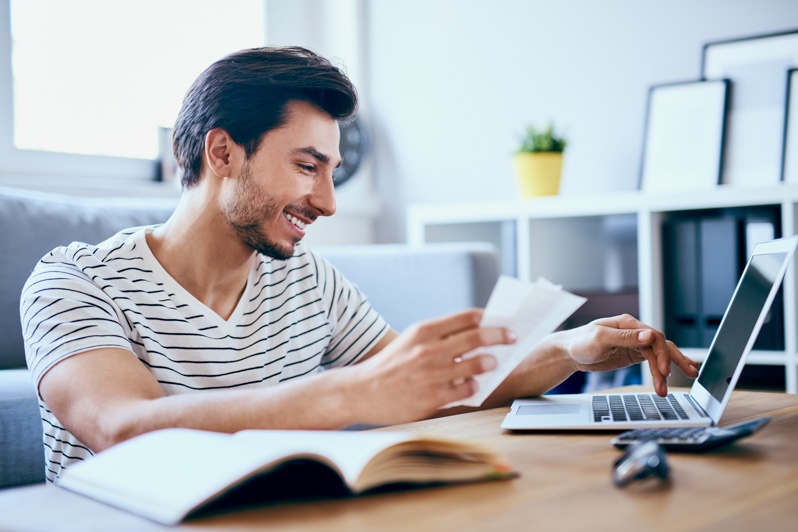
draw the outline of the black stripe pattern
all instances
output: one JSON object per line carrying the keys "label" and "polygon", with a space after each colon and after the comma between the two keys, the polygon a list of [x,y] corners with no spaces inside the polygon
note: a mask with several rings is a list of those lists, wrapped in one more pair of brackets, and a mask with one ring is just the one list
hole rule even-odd
{"label": "black stripe pattern", "polygon": [[[69,356],[94,349],[111,347],[129,350],[153,373],[167,395],[200,391],[271,385],[355,362],[370,350],[389,329],[385,321],[369,304],[363,294],[328,262],[300,244],[294,256],[283,262],[259,255],[237,308],[227,322],[197,300],[168,275],[149,251],[144,234],[153,228],[136,228],[121,232],[98,246],[76,243],[56,249],[41,259],[23,289],[20,310],[28,366],[37,384],[50,367]],[[48,480],[55,481],[63,468],[92,456],[91,451],[64,428],[40,398]]]}

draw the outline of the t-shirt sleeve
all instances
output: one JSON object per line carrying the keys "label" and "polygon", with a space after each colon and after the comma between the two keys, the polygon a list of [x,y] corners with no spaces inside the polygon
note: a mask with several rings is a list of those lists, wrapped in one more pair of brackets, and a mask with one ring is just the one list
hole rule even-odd
{"label": "t-shirt sleeve", "polygon": [[357,286],[341,274],[339,270],[322,257],[310,254],[317,270],[319,286],[331,326],[331,340],[321,362],[322,367],[327,368],[339,367],[355,363],[368,353],[390,329],[385,319],[371,306],[366,297]]}
{"label": "t-shirt sleeve", "polygon": [[38,388],[41,377],[54,365],[67,357],[93,349],[114,347],[133,351],[132,347],[118,316],[115,306],[106,293],[93,283],[89,277],[76,266],[65,260],[59,260],[59,254],[54,252],[44,258],[36,267],[23,288],[20,301],[20,313],[27,365]]}

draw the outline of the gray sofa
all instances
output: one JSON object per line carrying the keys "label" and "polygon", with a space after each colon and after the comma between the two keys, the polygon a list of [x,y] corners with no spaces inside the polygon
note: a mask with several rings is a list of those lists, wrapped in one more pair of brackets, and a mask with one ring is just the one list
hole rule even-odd
{"label": "gray sofa", "polygon": [[[0,345],[0,488],[44,481],[44,460],[41,423],[34,387],[26,368],[19,314],[19,296],[24,283],[37,261],[54,247],[74,241],[100,242],[121,228],[163,222],[175,207],[175,200],[85,199],[0,188]],[[401,245],[382,245],[315,248],[358,285],[396,330],[401,330],[413,322],[473,306],[484,306],[498,275],[498,262],[495,250],[488,243],[434,244],[418,248]]]}

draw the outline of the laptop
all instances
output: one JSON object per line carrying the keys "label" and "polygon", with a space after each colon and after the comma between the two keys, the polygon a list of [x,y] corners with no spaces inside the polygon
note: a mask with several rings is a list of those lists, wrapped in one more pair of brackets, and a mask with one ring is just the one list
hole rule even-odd
{"label": "laptop", "polygon": [[754,249],[745,267],[697,377],[688,393],[681,392],[669,393],[665,399],[653,393],[588,393],[555,395],[515,400],[500,427],[509,430],[624,430],[654,427],[697,427],[717,425],[782,281],[798,241],[798,236],[759,243]]}

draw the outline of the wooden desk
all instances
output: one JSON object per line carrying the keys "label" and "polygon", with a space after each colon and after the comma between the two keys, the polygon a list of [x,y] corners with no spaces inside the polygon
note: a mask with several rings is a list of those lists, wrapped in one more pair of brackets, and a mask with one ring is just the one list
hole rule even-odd
{"label": "wooden desk", "polygon": [[[701,455],[668,454],[672,477],[669,485],[647,484],[618,490],[611,482],[611,465],[620,453],[609,444],[611,434],[536,433],[520,434],[502,433],[499,425],[507,409],[498,409],[409,424],[390,428],[429,432],[486,441],[500,449],[521,474],[517,479],[365,496],[353,499],[281,504],[189,521],[178,530],[344,530],[660,530],[798,530],[798,395],[736,391],[721,422],[728,424],[770,414],[772,421],[761,432],[726,448]],[[0,491],[0,530],[170,530],[53,486],[39,485]]]}

